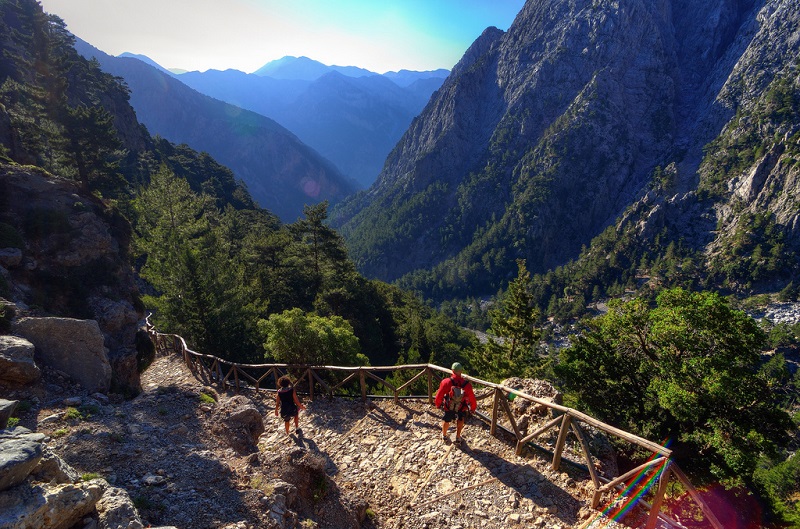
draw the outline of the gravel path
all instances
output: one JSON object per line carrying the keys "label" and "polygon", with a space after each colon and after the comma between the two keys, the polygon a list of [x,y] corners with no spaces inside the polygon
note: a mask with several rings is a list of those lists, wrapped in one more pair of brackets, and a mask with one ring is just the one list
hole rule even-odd
{"label": "gravel path", "polygon": [[[472,418],[464,430],[465,445],[458,447],[440,440],[440,413],[423,401],[368,401],[323,398],[307,403],[308,410],[301,412],[302,435],[285,435],[281,421],[274,416],[273,393],[244,393],[264,418],[266,429],[252,453],[238,453],[212,426],[218,403],[202,401],[201,394],[208,394],[223,403],[234,395],[219,395],[194,377],[177,356],[159,357],[142,376],[143,393],[133,400],[91,398],[50,372],[38,387],[35,406],[26,422],[51,438],[47,445],[81,473],[96,473],[129,492],[147,526],[174,526],[180,529],[290,527],[342,529],[348,527],[383,528],[494,528],[527,527],[567,528],[584,526],[599,513],[588,509],[592,488],[587,475],[567,464],[558,472],[551,471],[549,456],[536,452],[515,456],[512,442],[489,435],[489,425]],[[284,512],[273,505],[280,482],[295,483],[298,499]],[[316,465],[327,475],[326,483],[318,491],[301,470]],[[364,517],[360,524],[354,512],[360,510]],[[606,520],[603,527],[622,527]],[[282,513],[278,522],[274,512]]]}

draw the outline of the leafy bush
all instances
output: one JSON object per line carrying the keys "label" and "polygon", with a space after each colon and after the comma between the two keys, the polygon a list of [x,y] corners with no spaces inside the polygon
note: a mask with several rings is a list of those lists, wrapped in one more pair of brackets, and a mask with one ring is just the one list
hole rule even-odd
{"label": "leafy bush", "polygon": [[762,495],[767,501],[775,515],[781,519],[783,523],[789,524],[793,527],[800,527],[800,456],[796,453],[782,461],[765,460],[759,468],[754,472],[754,480]]}
{"label": "leafy bush", "polygon": [[786,433],[791,427],[789,416],[779,408],[779,396],[770,389],[779,381],[773,380],[778,366],[773,366],[772,373],[760,371],[760,351],[767,338],[752,318],[730,308],[723,298],[713,293],[693,293],[673,288],[660,293],[655,309],[639,298],[626,303],[609,303],[609,313],[588,323],[589,329],[561,354],[561,363],[554,368],[567,389],[575,394],[581,407],[616,426],[649,438],[675,438],[674,449],[689,461],[681,466],[707,472],[730,485],[739,485],[751,475],[761,454],[774,452],[786,439]]}
{"label": "leafy bush", "polygon": [[265,339],[264,346],[276,361],[289,364],[324,365],[334,363],[341,365],[369,365],[368,359],[360,353],[359,341],[354,335],[352,326],[340,316],[324,317],[295,308],[279,314],[272,314],[268,320],[259,320],[259,329],[264,333]]}
{"label": "leafy bush", "polygon": [[216,400],[211,395],[204,393],[200,393],[199,398],[202,403],[211,404],[216,404]]}
{"label": "leafy bush", "polygon": [[67,420],[82,420],[83,418],[82,414],[77,408],[73,407],[68,407],[65,412],[64,417]]}

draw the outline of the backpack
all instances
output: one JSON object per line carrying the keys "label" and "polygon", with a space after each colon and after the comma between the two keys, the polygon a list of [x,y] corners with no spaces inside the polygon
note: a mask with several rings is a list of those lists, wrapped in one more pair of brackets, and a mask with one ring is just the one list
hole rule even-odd
{"label": "backpack", "polygon": [[451,411],[459,411],[461,407],[464,394],[464,388],[468,383],[468,381],[464,380],[463,385],[459,386],[454,378],[450,376],[451,384],[451,388],[449,393],[445,395],[443,409]]}

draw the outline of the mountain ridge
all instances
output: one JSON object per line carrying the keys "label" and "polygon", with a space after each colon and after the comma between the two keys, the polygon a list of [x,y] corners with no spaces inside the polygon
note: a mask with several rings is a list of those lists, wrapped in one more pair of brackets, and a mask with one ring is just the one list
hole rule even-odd
{"label": "mountain ridge", "polygon": [[[786,1],[767,2],[720,0],[699,4],[681,1],[570,2],[527,2],[507,33],[490,27],[477,39],[387,159],[387,163],[374,186],[342,203],[332,215],[361,271],[371,277],[396,281],[436,298],[495,293],[513,273],[515,258],[525,258],[532,272],[544,273],[579,257],[581,250],[650,194],[654,176],[670,166],[670,182],[660,193],[684,192],[680,208],[689,212],[701,207],[693,193],[701,183],[705,148],[735,116],[737,108],[750,108],[781,70],[791,75],[791,64],[797,59],[795,17]],[[689,219],[670,218],[674,240],[695,232],[690,245],[700,253],[714,236],[714,208]],[[797,231],[784,224],[792,249],[797,246]],[[650,233],[658,233],[656,219],[655,215]],[[782,21],[769,13],[782,12]]]}
{"label": "mountain ridge", "polygon": [[125,79],[131,91],[131,103],[141,121],[149,130],[177,143],[185,143],[198,150],[208,152],[222,163],[231,168],[237,176],[247,184],[249,192],[257,202],[288,222],[301,216],[305,203],[316,203],[326,200],[336,202],[352,191],[351,185],[330,162],[302,142],[293,134],[271,119],[203,95],[180,82],[174,75],[165,73],[136,58],[114,58],[81,41],[77,41],[76,48],[84,55],[97,58],[104,69]]}
{"label": "mountain ridge", "polygon": [[[180,81],[202,93],[269,117],[288,129],[328,159],[361,189],[371,185],[383,166],[387,155],[411,122],[442,83],[445,70],[426,72],[405,72],[392,76],[378,74],[354,67],[330,67],[309,59],[295,70],[291,70],[293,64],[283,65],[282,73],[275,77],[231,71],[188,72],[177,76]],[[310,64],[314,65],[313,75],[302,69]]]}

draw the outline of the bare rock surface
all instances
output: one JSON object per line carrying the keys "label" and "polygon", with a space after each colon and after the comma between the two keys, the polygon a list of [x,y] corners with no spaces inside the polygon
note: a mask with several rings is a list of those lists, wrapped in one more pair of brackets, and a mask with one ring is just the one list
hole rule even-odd
{"label": "bare rock surface", "polygon": [[0,491],[4,491],[22,483],[36,466],[42,458],[42,448],[41,443],[28,439],[23,436],[5,435],[0,438]]}
{"label": "bare rock surface", "polygon": [[34,360],[35,348],[31,342],[23,338],[14,336],[0,335],[0,382],[9,384],[22,385],[27,384],[38,379],[41,373]]}
{"label": "bare rock surface", "polygon": [[107,486],[104,480],[98,479],[86,482],[53,485],[41,484],[30,487],[19,487],[0,493],[0,526],[4,529],[70,529],[87,515],[94,511],[96,504],[103,494]]}
{"label": "bare rock surface", "polygon": [[41,318],[22,318],[14,322],[13,332],[25,338],[35,345],[43,363],[68,374],[90,391],[108,392],[111,384],[111,368],[108,357],[108,352],[104,344],[104,338],[96,321],[67,318],[45,317]]}

